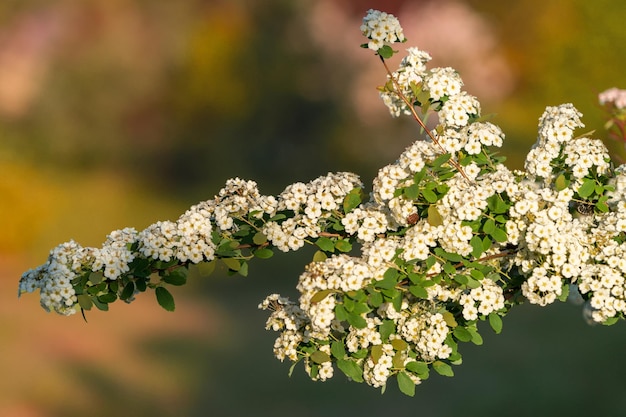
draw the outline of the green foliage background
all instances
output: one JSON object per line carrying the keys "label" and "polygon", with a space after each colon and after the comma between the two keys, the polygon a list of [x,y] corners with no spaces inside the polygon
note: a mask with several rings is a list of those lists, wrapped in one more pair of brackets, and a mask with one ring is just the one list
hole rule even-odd
{"label": "green foliage background", "polygon": [[[255,307],[270,292],[294,294],[297,277],[313,252],[279,257],[252,265],[250,277],[191,277],[188,287],[175,292],[177,312],[166,313],[153,300],[120,307],[113,313],[92,312],[85,325],[79,316],[64,318],[44,314],[30,295],[17,302],[14,296],[19,273],[44,261],[48,248],[73,238],[85,245],[99,245],[108,231],[127,226],[142,228],[160,219],[174,219],[191,204],[212,197],[227,178],[236,176],[258,180],[263,193],[275,193],[295,180],[309,180],[329,171],[353,170],[367,182],[414,139],[414,125],[390,118],[373,127],[364,125],[343,92],[332,89],[361,69],[347,66],[343,56],[325,56],[305,27],[315,1],[153,1],[64,0],[56,2],[6,0],[0,4],[0,52],[17,43],[17,55],[38,69],[30,79],[35,94],[20,112],[0,112],[0,257],[0,321],[1,367],[15,379],[0,382],[0,414],[48,416],[100,415],[137,416],[299,416],[410,413],[426,416],[479,415],[615,415],[626,407],[623,395],[626,339],[623,323],[611,328],[586,326],[579,307],[568,304],[543,308],[523,306],[506,317],[503,334],[496,336],[485,326],[485,346],[464,345],[464,364],[455,369],[455,378],[433,377],[417,389],[416,398],[405,398],[392,386],[382,398],[377,391],[348,382],[339,374],[328,383],[312,383],[299,369],[289,380],[287,367],[271,357],[274,334],[263,330],[266,315]],[[537,120],[545,106],[570,101],[582,111],[587,128],[602,136],[602,113],[596,104],[596,93],[613,86],[625,87],[626,8],[608,0],[495,1],[467,0],[490,24],[516,77],[515,89],[508,97],[483,109],[483,113],[497,113],[494,121],[508,134],[504,151],[516,169],[535,139]],[[361,0],[341,3],[357,19],[370,7],[385,9],[388,2]],[[620,144],[609,144],[619,157],[625,157]],[[370,145],[378,142],[384,137],[385,153]],[[399,1],[388,11],[400,11],[406,2]]]}

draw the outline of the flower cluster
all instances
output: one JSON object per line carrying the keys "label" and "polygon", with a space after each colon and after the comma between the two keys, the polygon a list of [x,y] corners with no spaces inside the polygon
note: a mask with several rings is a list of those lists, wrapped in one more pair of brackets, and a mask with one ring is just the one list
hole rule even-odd
{"label": "flower cluster", "polygon": [[402,28],[397,18],[390,14],[376,10],[370,9],[364,18],[360,28],[362,33],[370,41],[365,45],[369,48],[377,52],[387,44],[391,44],[397,42],[404,42],[405,39]]}
{"label": "flower cluster", "polygon": [[[265,327],[278,333],[273,352],[278,359],[302,363],[311,379],[323,381],[333,377],[337,368],[352,380],[383,388],[394,377],[403,393],[413,396],[415,385],[428,378],[430,370],[452,377],[452,366],[461,363],[460,342],[482,343],[477,324],[485,320],[497,334],[502,328],[502,319],[514,305],[527,301],[542,306],[567,298],[570,290],[579,293],[592,321],[610,325],[626,315],[626,166],[613,167],[605,145],[587,135],[575,136],[576,129],[582,128],[581,115],[571,103],[547,108],[539,120],[538,139],[526,158],[525,171],[510,171],[492,149],[502,146],[504,135],[497,125],[481,120],[479,100],[463,91],[462,79],[452,68],[426,68],[430,55],[411,47],[396,72],[390,73],[380,95],[394,117],[408,113],[426,130],[427,137],[410,145],[396,161],[379,169],[368,200],[359,177],[351,173],[328,174],[310,182],[289,184],[278,196],[262,196],[254,182],[231,178],[214,198],[192,207],[176,221],[158,222],[139,232],[129,228],[111,233],[101,248],[84,248],[72,241],[54,248],[45,264],[22,275],[19,293],[39,290],[42,307],[65,315],[95,306],[105,311],[114,300],[130,301],[148,288],[154,289],[159,304],[173,311],[173,299],[164,286],[185,284],[187,267],[198,264],[211,271],[218,260],[232,273],[247,275],[250,259],[272,257],[273,250],[294,251],[309,243],[318,247],[313,260],[299,277],[297,302],[273,293],[258,306],[271,312]],[[369,44],[385,60],[389,43],[405,40],[396,17],[370,9],[361,28]],[[439,123],[430,131],[416,112],[436,114]],[[618,94],[614,90],[601,97],[601,101],[622,109]]]}

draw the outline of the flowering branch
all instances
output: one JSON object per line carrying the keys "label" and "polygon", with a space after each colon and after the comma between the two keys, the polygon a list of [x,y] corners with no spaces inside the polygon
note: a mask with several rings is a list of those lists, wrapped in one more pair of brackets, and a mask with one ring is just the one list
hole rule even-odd
{"label": "flowering branch", "polygon": [[[384,60],[395,54],[390,44],[406,41],[396,17],[370,9],[360,28],[369,43],[363,44],[382,58],[389,80],[379,93],[393,116],[410,115],[427,131],[430,140],[414,142],[395,162],[380,169],[368,198],[358,177],[351,173],[328,174],[308,183],[293,183],[277,196],[262,196],[254,182],[231,178],[214,198],[192,207],[176,221],[157,222],[141,232],[129,228],[111,233],[101,248],[84,248],[72,241],[53,248],[46,263],[22,275],[19,293],[39,291],[42,307],[66,315],[94,308],[105,310],[118,299],[129,302],[138,294],[154,288],[158,303],[169,311],[176,307],[167,285],[185,285],[187,269],[195,267],[208,276],[219,261],[233,274],[247,275],[250,260],[270,258],[275,250],[294,251],[311,242],[318,250],[299,278],[297,302],[272,293],[258,307],[271,311],[266,327],[279,333],[273,348],[277,359],[301,362],[311,379],[325,381],[338,369],[352,380],[384,389],[392,378],[406,395],[414,395],[416,385],[428,378],[431,371],[447,376],[455,374],[451,366],[461,364],[460,343],[483,344],[477,323],[485,320],[497,334],[502,330],[502,319],[512,307],[525,301],[542,306],[567,299],[570,291],[581,294],[590,322],[613,324],[626,314],[626,166],[614,167],[601,140],[573,134],[582,126],[581,115],[570,103],[547,108],[539,120],[538,139],[526,158],[524,171],[510,171],[493,149],[502,146],[504,135],[498,126],[481,119],[479,100],[463,91],[461,78],[452,68],[427,68],[429,54],[411,47],[396,72],[390,72]],[[438,125],[429,131],[415,110],[437,113]]]}

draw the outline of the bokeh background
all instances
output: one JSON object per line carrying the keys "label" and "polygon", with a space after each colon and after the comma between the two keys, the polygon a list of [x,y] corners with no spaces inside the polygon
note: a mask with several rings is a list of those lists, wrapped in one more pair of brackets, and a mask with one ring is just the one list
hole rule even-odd
{"label": "bokeh background", "polygon": [[[544,308],[522,306],[508,315],[502,335],[496,336],[484,325],[485,346],[463,345],[464,361],[452,379],[434,376],[417,389],[415,398],[403,397],[392,383],[384,395],[366,386],[349,383],[339,372],[329,383],[311,383],[299,367],[289,379],[287,365],[272,358],[273,334],[264,330],[266,315],[255,307],[270,292],[294,295],[297,278],[312,252],[284,255],[252,265],[250,277],[227,277],[221,270],[209,277],[194,276],[186,287],[176,288],[177,312],[164,312],[149,293],[129,305],[113,305],[110,312],[90,311],[86,324],[78,314],[69,318],[43,312],[35,295],[15,296],[20,273],[44,262],[50,248],[73,238],[86,246],[99,246],[109,231],[129,226],[141,229],[158,220],[175,219],[190,205],[212,197],[230,176],[257,180],[263,193],[276,194],[292,181],[308,181],[329,171],[355,171],[367,183],[417,137],[417,128],[408,120],[390,119],[374,88],[384,82],[384,70],[373,54],[360,48],[359,21],[370,7],[399,15],[410,44],[430,51],[435,65],[456,67],[464,78],[467,90],[481,99],[484,114],[491,113],[508,136],[503,152],[511,168],[521,168],[525,154],[535,140],[537,120],[545,106],[571,102],[584,113],[588,130],[603,138],[603,113],[597,104],[597,93],[609,87],[626,87],[626,8],[610,0],[521,0],[514,2],[483,0],[383,1],[337,0],[154,0],[2,0],[0,10],[0,415],[9,417],[122,416],[316,416],[413,414],[424,416],[486,416],[621,415],[626,408],[626,329],[623,323],[609,328],[585,324],[579,307],[565,303]],[[618,160],[624,157],[621,144],[608,143]]]}

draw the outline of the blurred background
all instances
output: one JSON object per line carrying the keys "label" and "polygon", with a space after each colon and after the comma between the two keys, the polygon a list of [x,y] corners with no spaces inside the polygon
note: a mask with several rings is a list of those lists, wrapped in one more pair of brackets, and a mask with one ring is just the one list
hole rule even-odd
{"label": "blurred background", "polygon": [[[484,325],[485,346],[463,345],[464,362],[453,379],[434,376],[417,389],[415,398],[403,397],[392,382],[384,396],[367,386],[349,383],[339,372],[329,383],[309,382],[300,366],[289,379],[288,365],[272,358],[274,334],[263,329],[267,315],[255,307],[267,294],[277,292],[294,297],[296,280],[312,253],[281,255],[253,265],[249,278],[228,277],[221,271],[209,277],[194,277],[186,287],[172,289],[177,301],[176,313],[164,312],[150,293],[129,305],[113,304],[110,312],[89,311],[86,324],[78,314],[69,318],[43,312],[35,294],[16,298],[20,273],[44,262],[50,248],[73,238],[85,246],[100,246],[109,231],[129,226],[141,229],[158,220],[175,219],[190,205],[214,196],[226,179],[237,176],[257,181],[263,194],[276,194],[291,182],[310,180],[329,171],[355,171],[368,184],[382,165],[392,162],[418,135],[410,120],[390,119],[374,88],[385,81],[384,69],[370,51],[361,49],[360,20],[370,7],[397,14],[410,42],[431,53],[435,65],[456,67],[464,78],[467,91],[479,97],[485,113],[508,134],[504,151],[510,168],[521,168],[525,154],[535,140],[537,121],[545,106],[571,102],[584,113],[585,130],[604,138],[602,110],[597,105],[597,93],[614,86],[625,88],[626,9],[608,0],[495,1],[487,0],[386,1],[346,0],[204,0],[157,1],[137,0],[2,0],[0,6],[0,392],[0,415],[9,417],[104,416],[298,416],[383,415],[413,412],[422,416],[490,416],[617,415],[626,408],[624,375],[626,371],[626,332],[623,322],[611,328],[586,326],[579,307],[565,304],[543,308],[523,306],[509,314],[502,334],[497,337]],[[624,157],[620,144],[608,143],[619,161]]]}

